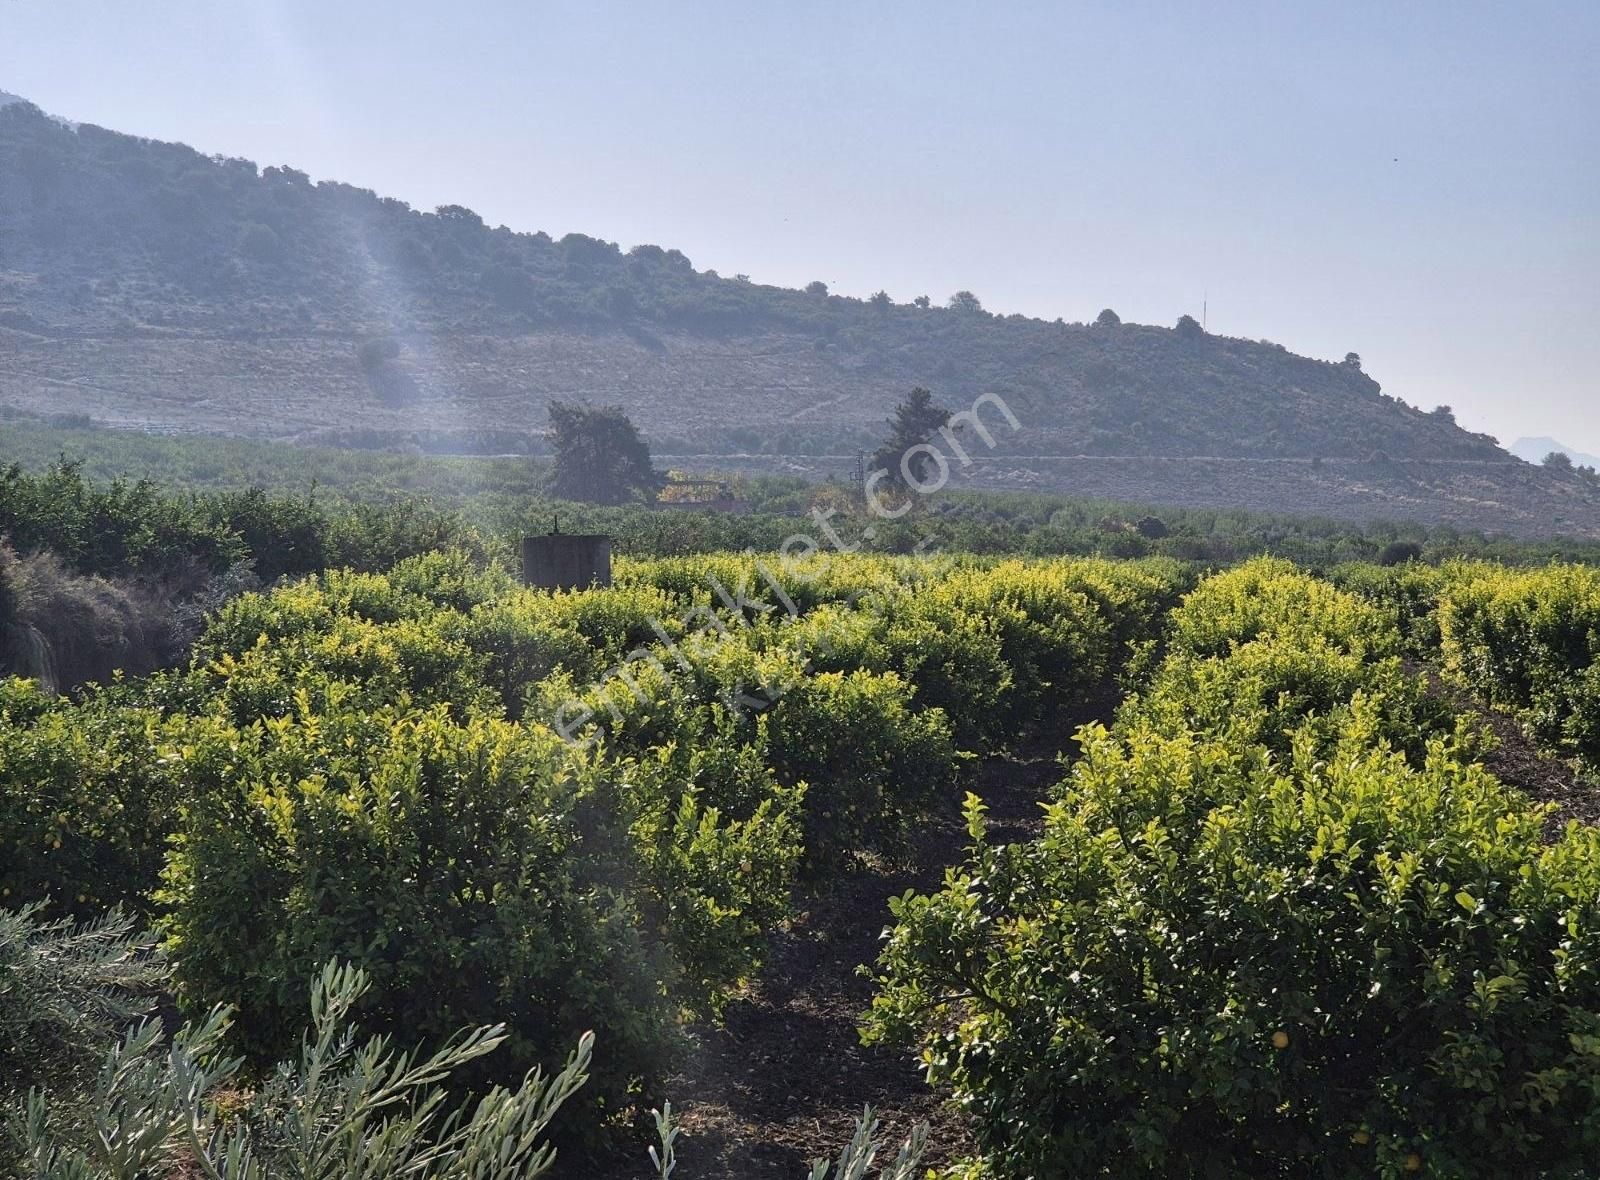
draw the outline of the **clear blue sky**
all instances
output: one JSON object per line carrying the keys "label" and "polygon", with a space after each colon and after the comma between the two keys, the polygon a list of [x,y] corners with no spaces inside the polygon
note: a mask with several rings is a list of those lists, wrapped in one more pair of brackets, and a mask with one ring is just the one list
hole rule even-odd
{"label": "clear blue sky", "polygon": [[1107,305],[1129,319],[1167,324],[1208,298],[1213,331],[1276,340],[1297,351],[1333,358],[1355,349],[1389,392],[1419,405],[1452,404],[1464,424],[1502,437],[1542,433],[1600,452],[1600,2],[1111,3],[587,3],[324,0],[0,0],[0,85],[67,117],[360,184],[424,207],[456,201],[508,226],[680,247],[700,266],[793,286],[819,277],[846,294],[886,289],[899,300],[972,288],[992,310],[1085,320]]}

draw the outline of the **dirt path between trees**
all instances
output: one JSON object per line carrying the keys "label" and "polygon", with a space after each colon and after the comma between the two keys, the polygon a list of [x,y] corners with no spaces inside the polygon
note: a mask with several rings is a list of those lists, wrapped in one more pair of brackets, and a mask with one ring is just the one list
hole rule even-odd
{"label": "dirt path between trees", "polygon": [[[883,929],[890,921],[887,900],[908,890],[937,889],[947,867],[962,862],[967,839],[958,790],[923,824],[905,866],[855,863],[815,889],[787,929],[775,932],[767,964],[747,994],[729,1007],[722,1027],[695,1026],[692,1059],[667,1088],[684,1132],[678,1143],[679,1175],[688,1180],[804,1180],[810,1159],[840,1151],[864,1105],[872,1105],[887,1138],[900,1141],[918,1120],[931,1123],[929,1165],[956,1159],[970,1146],[963,1120],[923,1080],[914,1060],[904,1052],[861,1046],[856,1022],[870,1003],[873,985],[857,969],[875,962]],[[1052,747],[985,761],[972,788],[988,804],[990,837],[999,843],[1028,839],[1040,830],[1040,804],[1062,773]],[[642,1180],[652,1174],[641,1150],[641,1159],[586,1173],[590,1180]]]}
{"label": "dirt path between trees", "polygon": [[1424,676],[1429,694],[1448,703],[1458,715],[1469,717],[1487,729],[1495,740],[1495,748],[1483,757],[1481,764],[1503,782],[1519,789],[1536,802],[1556,805],[1546,827],[1546,838],[1554,839],[1570,820],[1589,825],[1600,824],[1600,785],[1586,779],[1569,763],[1544,751],[1529,737],[1515,716],[1486,706],[1469,691],[1444,679],[1435,668],[1408,662],[1408,671]]}
{"label": "dirt path between trees", "polygon": [[[746,995],[730,1006],[722,1026],[696,1025],[690,1062],[668,1087],[684,1133],[678,1142],[679,1176],[689,1180],[803,1180],[812,1158],[838,1154],[863,1107],[870,1104],[883,1123],[882,1135],[897,1143],[918,1120],[931,1124],[929,1166],[943,1165],[969,1152],[970,1139],[962,1116],[924,1082],[914,1060],[905,1052],[861,1046],[856,1024],[872,998],[872,982],[858,968],[875,963],[892,896],[937,888],[946,868],[962,861],[966,838],[959,790],[923,822],[905,865],[857,862],[815,887],[788,928],[775,932],[766,967]],[[1490,709],[1419,662],[1409,670],[1426,677],[1429,692],[1487,727],[1498,744],[1483,760],[1488,770],[1537,801],[1555,803],[1551,835],[1569,820],[1600,824],[1600,787],[1584,780],[1570,765],[1541,751],[1512,716]],[[991,837],[998,843],[1030,839],[1040,830],[1040,804],[1062,773],[1054,750],[1069,747],[1073,725],[1064,725],[1059,740],[1015,756],[989,759],[982,765],[973,788],[987,804]],[[638,1156],[598,1170],[583,1168],[584,1180],[646,1180],[653,1175],[641,1148]],[[1115,703],[1108,698],[1093,714],[1108,717]]]}

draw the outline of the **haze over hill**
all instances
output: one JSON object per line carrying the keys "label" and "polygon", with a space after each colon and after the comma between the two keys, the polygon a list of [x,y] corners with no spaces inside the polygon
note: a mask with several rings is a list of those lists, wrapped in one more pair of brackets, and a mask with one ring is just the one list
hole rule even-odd
{"label": "haze over hill", "polygon": [[1446,408],[1425,412],[1385,393],[1354,358],[1310,359],[1268,343],[1113,321],[1082,325],[989,314],[971,297],[944,306],[768,287],[697,269],[676,249],[495,229],[459,205],[424,213],[366,190],[91,127],[66,125],[23,102],[0,107],[0,403],[141,427],[373,444],[443,433],[514,450],[543,428],[549,399],[578,397],[624,405],[661,452],[723,457],[723,464],[829,473],[878,441],[887,409],[915,383],[957,408],[988,392],[1002,396],[1020,424],[969,477],[980,483],[1373,516],[1386,515],[1530,531],[1600,529],[1600,497],[1590,485],[1527,469],[1486,436],[1461,429]]}
{"label": "haze over hill", "polygon": [[1576,464],[1600,468],[1600,458],[1573,448],[1553,438],[1546,436],[1518,438],[1508,449],[1512,454],[1529,462],[1541,462],[1552,453],[1564,454]]}

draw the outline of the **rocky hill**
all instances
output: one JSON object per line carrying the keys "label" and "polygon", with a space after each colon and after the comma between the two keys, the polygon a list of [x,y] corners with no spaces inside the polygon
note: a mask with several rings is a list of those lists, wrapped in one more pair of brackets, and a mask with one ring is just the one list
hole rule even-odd
{"label": "rocky hill", "polygon": [[[661,451],[839,466],[878,441],[885,413],[915,383],[955,408],[989,392],[1004,398],[1021,427],[1003,439],[1009,470],[1049,486],[1067,457],[1250,461],[1291,460],[1387,470],[1412,462],[1465,464],[1525,482],[1527,469],[1486,436],[1460,429],[1446,409],[1425,412],[1385,393],[1354,356],[1328,361],[1298,356],[1272,343],[1207,335],[1190,321],[1171,328],[1102,321],[1076,325],[988,313],[970,297],[945,306],[777,288],[697,270],[678,250],[494,228],[458,205],[427,213],[349,185],[58,120],[23,102],[0,105],[0,405],[88,415],[111,424],[375,445],[440,434],[515,450],[543,428],[547,401],[556,397],[622,403]],[[1564,508],[1575,529],[1600,528],[1600,495]],[[1424,499],[1407,505],[1422,519],[1453,518]],[[1163,498],[1159,479],[1144,495]]]}

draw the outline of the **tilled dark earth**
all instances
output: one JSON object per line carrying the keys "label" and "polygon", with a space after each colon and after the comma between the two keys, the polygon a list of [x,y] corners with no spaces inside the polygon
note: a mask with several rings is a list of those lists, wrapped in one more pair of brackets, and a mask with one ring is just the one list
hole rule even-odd
{"label": "tilled dark earth", "polygon": [[1584,778],[1571,764],[1540,749],[1514,717],[1503,711],[1486,707],[1465,690],[1443,679],[1435,670],[1425,670],[1431,694],[1450,703],[1458,715],[1469,716],[1491,733],[1496,746],[1483,757],[1483,765],[1504,783],[1515,786],[1537,802],[1556,805],[1545,828],[1548,838],[1555,838],[1570,820],[1590,825],[1600,824],[1600,786]]}
{"label": "tilled dark earth", "polygon": [[[875,961],[883,928],[890,922],[887,899],[911,889],[926,891],[938,886],[947,867],[961,862],[967,840],[958,791],[922,826],[904,865],[859,862],[841,866],[837,876],[823,883],[786,930],[776,932],[766,967],[745,996],[728,1008],[722,1027],[700,1026],[693,1030],[698,1045],[690,1062],[668,1087],[684,1133],[678,1143],[679,1175],[700,1180],[800,1180],[815,1157],[836,1154],[849,1139],[863,1107],[869,1104],[883,1123],[883,1135],[899,1141],[918,1120],[930,1123],[930,1166],[958,1158],[969,1144],[961,1116],[925,1084],[914,1060],[906,1052],[862,1046],[857,1033],[858,1018],[871,1002],[872,984],[858,969]],[[1043,798],[1062,772],[1051,750],[986,761],[973,788],[988,804],[991,838],[1000,843],[1026,839],[1038,831]],[[653,1174],[643,1156],[588,1175],[601,1180],[633,1180]]]}
{"label": "tilled dark earth", "polygon": [[[958,791],[922,825],[903,864],[856,860],[820,884],[788,928],[775,932],[767,966],[745,995],[728,1009],[723,1026],[697,1026],[692,1061],[668,1086],[684,1134],[678,1143],[679,1175],[700,1180],[800,1180],[817,1157],[836,1154],[848,1140],[864,1105],[873,1107],[886,1137],[898,1141],[920,1120],[930,1124],[928,1164],[938,1166],[964,1155],[970,1144],[965,1122],[944,1096],[928,1087],[908,1053],[860,1044],[857,1021],[871,1001],[872,983],[859,969],[875,962],[893,895],[937,888],[947,867],[961,862],[967,840]],[[1539,750],[1510,715],[1489,709],[1427,668],[1415,664],[1411,670],[1427,677],[1430,691],[1489,729],[1497,743],[1483,762],[1492,773],[1537,801],[1557,804],[1549,827],[1553,836],[1568,820],[1600,824],[1600,792],[1566,763]],[[983,763],[973,788],[987,804],[991,839],[1009,843],[1030,838],[1040,829],[1040,805],[1062,772],[1054,749],[1071,747],[1066,724],[1056,744]],[[640,1180],[653,1175],[643,1152],[598,1171],[584,1168],[585,1180]],[[1108,717],[1114,703],[1109,696],[1094,713]]]}

